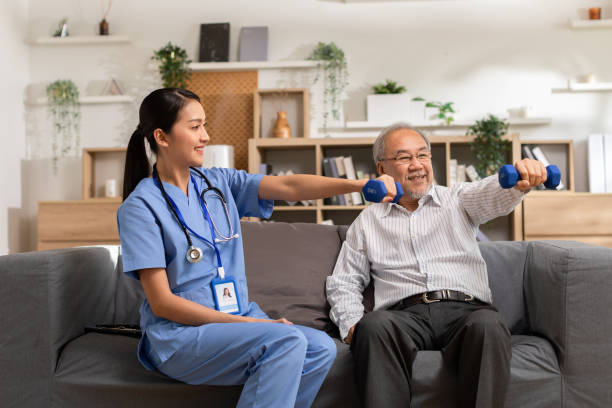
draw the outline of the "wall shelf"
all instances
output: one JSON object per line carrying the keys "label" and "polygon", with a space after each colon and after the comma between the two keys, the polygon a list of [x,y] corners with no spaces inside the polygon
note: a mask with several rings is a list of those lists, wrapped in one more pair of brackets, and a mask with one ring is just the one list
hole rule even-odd
{"label": "wall shelf", "polygon": [[[356,121],[352,122],[346,122],[345,127],[331,128],[326,128],[329,131],[372,130],[381,130],[391,124],[389,123],[380,123],[364,121]],[[441,125],[433,122],[425,123],[418,123],[410,124],[415,128],[432,130],[437,129],[447,129],[466,128],[473,125],[475,121],[458,121],[448,125]],[[507,119],[510,126],[523,126],[546,125],[550,124],[552,119],[547,117],[535,117],[531,118]]]}
{"label": "wall shelf", "polygon": [[570,81],[567,87],[553,88],[550,90],[554,93],[568,93],[591,92],[607,92],[612,91],[612,82],[608,82],[580,83]]}
{"label": "wall shelf", "polygon": [[[84,96],[79,98],[79,102],[83,105],[94,104],[103,104],[122,103],[126,103],[133,102],[134,98],[129,95],[106,95],[102,96]],[[40,97],[33,101],[30,101],[29,104],[36,105],[44,105],[48,104],[48,97]]]}
{"label": "wall shelf", "polygon": [[127,36],[115,35],[103,36],[97,35],[99,36],[79,36],[57,37],[39,37],[33,40],[30,44],[37,45],[58,45],[62,46],[73,45],[97,45],[110,44],[129,43],[130,41]]}
{"label": "wall shelf", "polygon": [[317,61],[300,60],[295,60],[291,61],[251,61],[229,62],[202,62],[188,64],[192,71],[250,71],[266,69],[289,69],[312,68],[316,67],[318,63]]}
{"label": "wall shelf", "polygon": [[569,21],[571,29],[591,29],[608,28],[612,28],[612,19],[590,20],[575,20],[573,19]]}

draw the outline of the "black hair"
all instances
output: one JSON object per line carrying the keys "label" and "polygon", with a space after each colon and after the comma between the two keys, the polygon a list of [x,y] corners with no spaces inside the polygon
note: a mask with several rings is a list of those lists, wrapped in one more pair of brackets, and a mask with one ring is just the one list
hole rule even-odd
{"label": "black hair", "polygon": [[161,129],[168,134],[176,121],[179,113],[189,98],[200,102],[200,98],[192,92],[181,88],[162,88],[154,91],[144,98],[139,109],[139,123],[129,141],[126,154],[123,188],[123,201],[127,198],[141,180],[149,176],[150,172],[150,164],[147,157],[145,145],[145,139],[148,141],[151,151],[157,155],[158,147],[153,135],[154,129]]}

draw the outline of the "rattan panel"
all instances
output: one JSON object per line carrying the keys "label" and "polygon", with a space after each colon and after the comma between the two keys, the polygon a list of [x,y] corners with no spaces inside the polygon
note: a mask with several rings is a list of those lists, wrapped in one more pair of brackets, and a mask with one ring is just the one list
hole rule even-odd
{"label": "rattan panel", "polygon": [[248,170],[248,139],[253,137],[253,92],[258,88],[257,71],[242,71],[240,72],[194,72],[191,77],[190,84],[188,88],[200,97],[206,114],[208,125],[208,132],[211,138],[210,144],[226,144],[234,146],[235,154],[235,168]]}

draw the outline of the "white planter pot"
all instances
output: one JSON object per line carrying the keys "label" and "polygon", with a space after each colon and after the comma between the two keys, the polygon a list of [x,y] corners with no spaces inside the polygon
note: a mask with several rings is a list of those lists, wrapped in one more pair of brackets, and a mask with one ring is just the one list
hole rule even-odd
{"label": "white planter pot", "polygon": [[425,113],[426,106],[426,101],[410,101],[410,111],[409,122],[412,124],[420,124],[426,122]]}
{"label": "white planter pot", "polygon": [[393,122],[402,121],[410,121],[411,98],[406,94],[376,94],[367,96],[367,118],[369,122],[392,124]]}

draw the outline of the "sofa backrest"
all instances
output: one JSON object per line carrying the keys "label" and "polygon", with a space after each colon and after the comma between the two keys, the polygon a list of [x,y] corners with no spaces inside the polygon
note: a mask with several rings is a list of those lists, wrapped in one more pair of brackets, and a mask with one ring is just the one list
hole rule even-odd
{"label": "sofa backrest", "polygon": [[[284,317],[296,323],[323,330],[334,336],[338,330],[329,317],[329,305],[326,300],[325,287],[326,278],[332,273],[347,230],[347,226],[332,226],[302,223],[275,223],[241,222],[244,247],[247,279],[249,288],[249,299],[256,302],[272,318]],[[523,292],[523,275],[527,254],[527,242],[480,242],[480,250],[487,264],[490,285],[495,305],[513,334],[521,333],[527,329],[527,324]],[[121,274],[121,262],[117,262],[119,275],[115,311],[115,323],[138,324],[138,308],[143,298],[140,283]],[[373,288],[369,286],[364,294],[364,305],[367,311],[373,307]]]}

